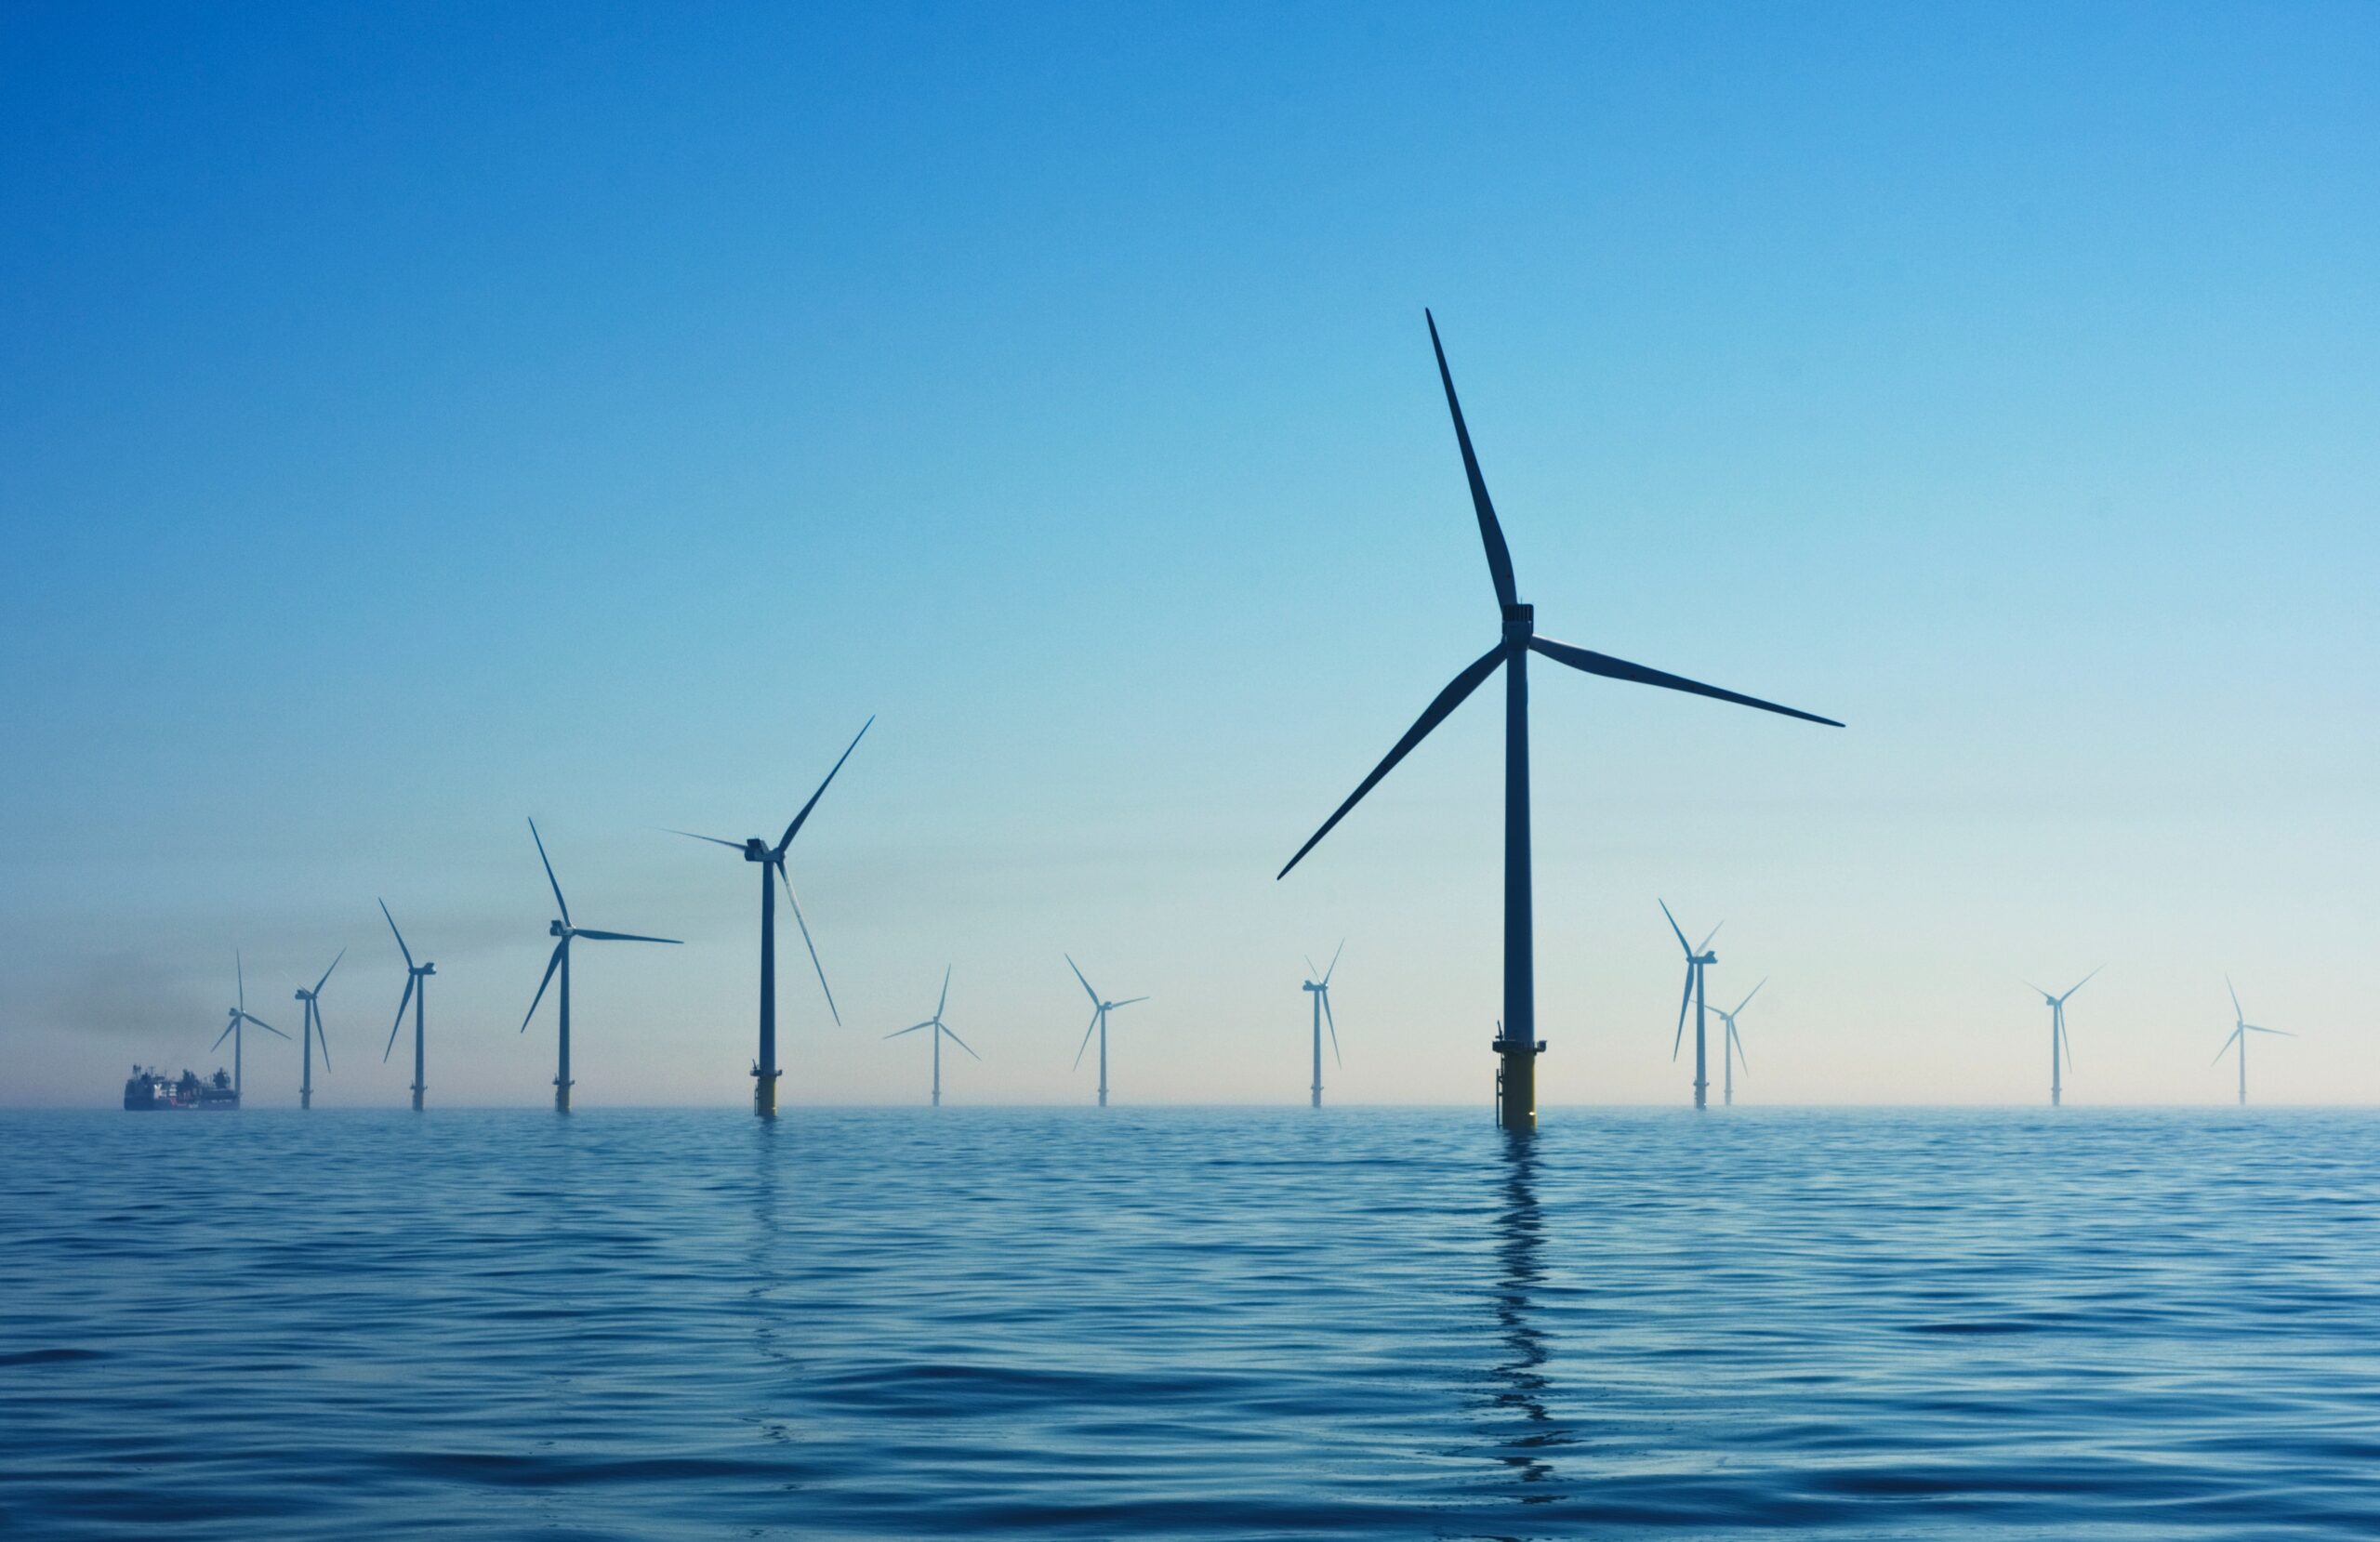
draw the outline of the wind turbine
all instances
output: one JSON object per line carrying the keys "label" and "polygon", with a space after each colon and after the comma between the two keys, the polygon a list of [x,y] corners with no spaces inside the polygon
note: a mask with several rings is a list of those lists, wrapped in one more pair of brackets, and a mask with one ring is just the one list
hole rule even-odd
{"label": "wind turbine", "polygon": [[2040,994],[2052,1011],[2052,1106],[2060,1106],[2062,1100],[2062,1084],[2060,1073],[2060,1053],[2063,1048],[2066,1070],[2071,1067],[2070,1040],[2067,1034],[2063,1016],[2065,1002],[2103,969],[2104,965],[2096,968],[2062,995],[2054,995],[2028,982],[2029,987]]}
{"label": "wind turbine", "polygon": [[424,1025],[427,979],[436,973],[434,962],[416,963],[383,900],[379,903],[406,962],[408,978],[384,1053],[384,1064],[388,1060],[409,1002],[414,1008],[414,1079],[411,1089],[412,1108],[416,1113],[423,1110],[426,1087]]}
{"label": "wind turbine", "polygon": [[753,1066],[755,1114],[764,1118],[776,1117],[779,1069],[776,1063],[774,932],[773,873],[784,887],[835,1021],[840,1021],[787,872],[787,849],[826,788],[873,721],[870,718],[813,794],[794,817],[774,848],[759,836],[741,842],[679,830],[668,831],[740,851],[746,862],[760,864],[761,891],[759,1034],[759,1053]]}
{"label": "wind turbine", "polygon": [[1744,1060],[1736,1022],[1737,1018],[1765,982],[1765,977],[1732,1011],[1713,1007],[1711,1010],[1722,1018],[1725,1027],[1723,1056],[1725,1103],[1732,1107],[1732,1074],[1735,1064]]}
{"label": "wind turbine", "polygon": [[238,992],[238,1004],[230,1009],[227,1028],[209,1049],[219,1048],[225,1036],[231,1037],[234,1045],[233,1088],[236,1098],[242,1088],[243,1024],[251,1023],[288,1041],[288,1035],[245,1010],[244,964],[235,949],[235,975]]}
{"label": "wind turbine", "polygon": [[2216,1063],[2229,1050],[2236,1039],[2239,1048],[2239,1101],[2243,1107],[2246,1101],[2245,1048],[2248,1033],[2258,1033],[2281,1036],[2298,1036],[2290,1031],[2277,1030],[2246,1023],[2234,985],[2226,975],[2226,982],[2235,1007],[2235,1030],[2214,1059]]}
{"label": "wind turbine", "polygon": [[1693,1005],[1697,1030],[1697,1056],[1693,1102],[1698,1110],[1707,1107],[1707,1071],[1704,999],[1704,970],[1717,960],[1715,954],[1709,951],[1709,944],[1719,927],[1715,925],[1699,946],[1690,945],[1664,902],[1659,902],[1686,955],[1686,972],[1673,1054],[1673,1062],[1679,1052],[1687,1007]]}
{"label": "wind turbine", "polygon": [[549,934],[559,940],[521,1030],[524,1032],[558,969],[562,977],[558,1001],[559,1040],[558,1071],[554,1081],[556,1112],[570,1113],[572,1078],[570,1073],[570,984],[569,950],[573,940],[643,942],[677,945],[679,940],[575,928],[532,817],[529,824],[561,914],[549,926]]}
{"label": "wind turbine", "polygon": [[301,988],[296,992],[296,999],[304,1004],[305,1024],[300,1036],[303,1058],[303,1072],[301,1083],[301,1109],[310,1109],[311,1093],[311,1050],[314,1044],[320,1042],[326,1071],[330,1069],[326,1035],[324,1030],[318,998],[331,973],[343,956],[343,948],[311,991]]}
{"label": "wind turbine", "polygon": [[887,1040],[920,1031],[932,1029],[932,1105],[939,1108],[941,1101],[940,1068],[941,1064],[940,1043],[945,1035],[980,1062],[981,1057],[942,1021],[942,1013],[946,1005],[951,969],[946,965],[945,977],[934,1014],[927,1021],[885,1035]]}
{"label": "wind turbine", "polygon": [[1150,999],[1146,995],[1119,1001],[1104,1001],[1090,985],[1069,955],[1065,959],[1094,1004],[1094,1014],[1074,1063],[1078,1068],[1093,1031],[1097,1033],[1100,1045],[1098,1105],[1104,1108],[1108,1102],[1106,1023],[1109,1013],[1116,1009]]}
{"label": "wind turbine", "polygon": [[1335,1064],[1342,1064],[1335,1035],[1335,1019],[1331,1018],[1329,1004],[1329,983],[1343,948],[1343,940],[1327,969],[1316,970],[1311,958],[1307,958],[1309,976],[1301,988],[1313,996],[1313,1082],[1311,1089],[1311,1107],[1320,1108],[1322,1087],[1320,1052],[1324,1024],[1329,1022]]}
{"label": "wind turbine", "polygon": [[1527,661],[1532,652],[1589,674],[1685,692],[1840,728],[1837,721],[1665,673],[1538,635],[1531,607],[1518,600],[1511,558],[1482,477],[1434,323],[1425,313],[1501,616],[1501,637],[1492,648],[1454,678],[1379,764],[1281,871],[1282,877],[1399,761],[1500,666],[1506,674],[1503,1010],[1498,1036],[1491,1047],[1501,1059],[1496,1090],[1501,1122],[1510,1129],[1535,1127],[1535,1057],[1544,1047],[1535,1034],[1529,816]]}

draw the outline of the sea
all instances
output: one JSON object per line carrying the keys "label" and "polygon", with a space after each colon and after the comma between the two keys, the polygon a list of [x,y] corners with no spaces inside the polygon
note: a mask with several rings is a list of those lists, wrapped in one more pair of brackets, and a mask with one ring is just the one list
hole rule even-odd
{"label": "sea", "polygon": [[35,1538],[1643,1537],[2380,1537],[2380,1114],[2335,1111],[1548,1109],[1534,1138],[1506,1137],[1481,1109],[985,1109],[793,1110],[773,1126],[731,1110],[0,1114],[0,1535]]}

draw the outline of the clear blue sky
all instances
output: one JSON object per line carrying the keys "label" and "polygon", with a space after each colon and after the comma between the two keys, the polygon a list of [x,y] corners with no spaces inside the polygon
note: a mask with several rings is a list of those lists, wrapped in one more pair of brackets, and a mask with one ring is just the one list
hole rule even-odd
{"label": "clear blue sky", "polygon": [[[1087,1100],[1069,1061],[1087,1013],[1062,948],[1110,994],[1157,996],[1117,1021],[1119,1100],[1302,1100],[1306,1074],[1302,956],[1350,938],[1338,988],[1347,1100],[1485,1100],[1497,995],[1500,706],[1483,693],[1281,885],[1271,875],[1497,626],[1421,317],[1435,307],[1522,581],[1548,634],[1848,719],[1844,733],[1538,668],[1540,1008],[1547,1101],[1683,1100],[1669,1051],[1678,963],[1654,897],[1721,932],[1715,994],[1774,979],[1743,1024],[1763,1101],[2038,1100],[2046,1020],[2024,989],[2109,968],[2073,1006],[2076,1101],[2225,1098],[2226,969],[2258,1019],[2307,1035],[2258,1047],[2254,1090],[2270,1101],[2380,1098],[2367,953],[2379,909],[2373,574],[2380,567],[2380,10],[2344,7],[44,7],[0,18],[0,669],[1,1101],[105,1102],[130,1061],[206,1063],[239,946],[268,1018],[341,946],[324,1104],[399,1102],[407,1073],[377,1059],[403,982],[375,895],[434,958],[432,1100],[542,1101],[551,1021],[519,1035],[551,912],[522,816],[538,815],[580,923],[685,937],[683,949],[588,949],[577,969],[581,1101],[743,1100],[757,939],[748,867],[651,827],[774,832],[868,713],[881,717],[797,848],[797,875],[846,1021],[831,1026],[797,951],[782,956],[789,1100],[921,1098],[923,1046],[876,1035],[922,1017],[953,961],[952,1021],[988,1059],[950,1069],[952,1100]],[[294,1101],[295,1055],[250,1044],[252,1100]]]}

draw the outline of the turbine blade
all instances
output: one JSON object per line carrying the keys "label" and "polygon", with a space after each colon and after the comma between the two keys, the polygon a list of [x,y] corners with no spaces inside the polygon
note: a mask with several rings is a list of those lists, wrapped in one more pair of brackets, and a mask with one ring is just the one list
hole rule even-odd
{"label": "turbine blade", "polygon": [[1690,958],[1695,951],[1688,942],[1673,916],[1666,905],[1665,900],[1656,900],[1671,925],[1682,948]]}
{"label": "turbine blade", "polygon": [[738,850],[744,850],[744,842],[707,836],[672,827],[658,827],[665,833],[671,833]]}
{"label": "turbine blade", "polygon": [[239,950],[235,949],[235,977],[238,986],[238,999],[241,1009],[245,1012],[244,962]]}
{"label": "turbine blade", "polygon": [[295,1042],[290,1035],[252,1015],[242,1012],[243,1021],[283,1038],[287,1042]]}
{"label": "turbine blade", "polygon": [[2091,971],[2061,996],[2057,998],[2061,1003],[2076,993],[2100,971],[2104,969],[2103,965]]}
{"label": "turbine blade", "polygon": [[2225,1039],[2210,1064],[2219,1063],[2220,1060],[2229,1051],[2234,1041],[2241,1037],[2241,1029],[2235,1027],[2234,1032]]}
{"label": "turbine blade", "polygon": [[1682,1047],[1682,1033],[1687,1008],[1691,1002],[1694,984],[1694,969],[1690,965],[1686,975],[1686,982],[1682,995],[1676,1033],[1673,1042],[1673,1061],[1675,1061]]}
{"label": "turbine blade", "polygon": [[1443,351],[1434,317],[1424,309],[1433,346],[1458,441],[1488,561],[1501,607],[1516,604],[1516,592],[1511,559],[1481,473]]}
{"label": "turbine blade", "polygon": [[566,926],[571,924],[566,903],[560,889],[533,818],[529,818],[529,824],[543,864],[561,912],[561,917]]}
{"label": "turbine blade", "polygon": [[935,1025],[931,1020],[930,1021],[882,1035],[887,1040],[906,1035]]}
{"label": "turbine blade", "polygon": [[1071,958],[1070,955],[1063,955],[1096,1008],[1100,999],[1096,992],[1091,987],[1079,969]]}
{"label": "turbine blade", "polygon": [[325,969],[324,976],[318,981],[317,985],[314,989],[317,996],[338,963],[343,958],[344,949],[342,948],[329,968]]}
{"label": "turbine blade", "polygon": [[[1753,997],[1765,983],[1765,976],[1762,981],[1754,986],[1735,1010],[1735,1013],[1740,1013]],[[1730,1014],[1731,1021],[1734,1014]]]}
{"label": "turbine blade", "polygon": [[2291,1031],[2277,1030],[2254,1025],[2244,1025],[2248,1031],[2261,1033],[2280,1036],[2299,1036]]}
{"label": "turbine blade", "polygon": [[235,1018],[225,1029],[216,1041],[210,1046],[210,1053],[216,1048],[219,1048],[222,1042],[231,1035],[233,1030],[238,1025],[238,1021]]}
{"label": "turbine blade", "polygon": [[1276,880],[1286,876],[1351,810],[1376,784],[1440,722],[1453,711],[1503,660],[1503,648],[1501,643],[1458,675],[1424,710],[1419,718],[1372,771],[1276,875]]}
{"label": "turbine blade", "polygon": [[1308,982],[1319,982],[1321,971],[1312,959],[1311,956],[1302,956],[1308,970]]}
{"label": "turbine blade", "polygon": [[398,1032],[402,1027],[406,1008],[410,1004],[417,981],[416,977],[409,974],[387,1046],[384,1049],[384,1064],[389,1061]]}
{"label": "turbine blade", "polygon": [[1330,1008],[1327,990],[1319,992],[1322,1007],[1324,1019],[1328,1027],[1334,1053],[1334,1063],[1343,1066],[1335,1035],[1335,1020]]}
{"label": "turbine blade", "polygon": [[390,914],[384,899],[377,902],[400,946],[409,970],[414,967],[414,961],[401,933]]}
{"label": "turbine blade", "polygon": [[319,1003],[316,1002],[313,1022],[313,1031],[315,1038],[321,1048],[326,1072],[331,1069],[331,1058],[328,1050],[326,1031],[323,1022]]}
{"label": "turbine blade", "polygon": [[2065,1050],[2067,1068],[2069,1074],[2073,1071],[2073,1061],[2070,1046],[2070,1035],[2061,1023],[2058,1029],[2060,1042]]}
{"label": "turbine blade", "polygon": [[942,1034],[947,1036],[962,1049],[980,1061],[983,1058],[974,1051],[954,1032],[945,1025],[938,1025]]}
{"label": "turbine blade", "polygon": [[562,960],[570,940],[568,936],[564,936],[558,943],[549,959],[549,967],[530,1008],[524,1017],[521,1031],[524,1031],[537,1008]]}
{"label": "turbine blade", "polygon": [[781,858],[824,793],[874,720],[872,714],[816,790],[789,824],[774,853]]}
{"label": "turbine blade", "polygon": [[1319,982],[1326,987],[1335,970],[1336,965],[1343,952],[1345,940],[1342,936],[1342,942],[1334,952],[1330,964],[1325,970]]}
{"label": "turbine blade", "polygon": [[1540,636],[1529,639],[1528,646],[1534,651],[1589,674],[1692,693],[1829,726],[1844,727],[1838,720],[1705,684]]}
{"label": "turbine blade", "polygon": [[785,865],[782,862],[774,863],[786,891],[788,901],[830,1010],[833,1021],[840,1027],[840,1013],[833,998],[803,916]]}
{"label": "turbine blade", "polygon": [[1748,1057],[1744,1054],[1739,1035],[1731,1018],[1727,1023],[1726,1030],[1727,1039],[1736,1056],[1739,1066],[1748,1072]]}
{"label": "turbine blade", "polygon": [[1707,951],[1710,942],[1715,937],[1716,931],[1724,927],[1724,921],[1714,926],[1695,950],[1698,954]]}
{"label": "turbine blade", "polygon": [[946,965],[945,981],[943,984],[941,995],[934,1016],[934,1020],[938,1022],[946,1005],[948,988],[953,966]]}
{"label": "turbine blade", "polygon": [[1153,997],[1144,995],[1144,996],[1130,998],[1106,1004],[1110,1012],[1127,1006],[1145,1002]]}
{"label": "turbine blade", "polygon": [[2235,987],[2227,972],[2225,976],[2227,987],[2235,1007],[2235,1021],[2244,1021],[2244,1012],[2240,1003]]}
{"label": "turbine blade", "polygon": [[1101,1012],[1096,1008],[1089,1024],[1074,1062],[1073,1068],[1078,1069],[1084,1053],[1087,1049],[1092,1031],[1100,1024]]}
{"label": "turbine blade", "polygon": [[575,933],[580,938],[603,941],[630,941],[678,945],[682,945],[679,940],[636,934],[626,934],[608,931],[581,929]]}

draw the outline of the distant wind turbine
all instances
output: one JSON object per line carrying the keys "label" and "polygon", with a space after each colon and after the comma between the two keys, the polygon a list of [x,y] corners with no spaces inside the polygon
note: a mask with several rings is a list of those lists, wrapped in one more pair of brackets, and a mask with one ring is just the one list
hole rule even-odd
{"label": "distant wind turbine", "polygon": [[1307,958],[1309,976],[1301,988],[1313,997],[1313,1081],[1311,1088],[1311,1107],[1321,1107],[1322,1072],[1320,1054],[1324,1024],[1329,1021],[1334,1063],[1342,1064],[1335,1035],[1335,1019],[1331,1017],[1329,1002],[1329,982],[1344,946],[1343,938],[1328,969],[1316,971],[1311,957]]}
{"label": "distant wind turbine", "polygon": [[781,1074],[776,1062],[774,931],[773,875],[783,884],[835,1022],[840,1021],[787,870],[788,848],[832,781],[874,720],[871,716],[808,801],[800,809],[774,848],[757,835],[741,842],[676,829],[671,832],[740,851],[746,862],[760,864],[761,891],[759,1031],[759,1052],[753,1066],[755,1114],[764,1119],[777,1116],[777,1083]]}
{"label": "distant wind turbine", "polygon": [[924,1030],[932,1030],[932,1106],[939,1107],[941,1102],[940,1042],[945,1035],[973,1058],[982,1059],[965,1042],[944,1023],[942,1014],[946,1006],[951,969],[947,965],[942,993],[933,1015],[924,1021],[885,1035],[887,1040]]}
{"label": "distant wind turbine", "polygon": [[244,966],[239,954],[235,949],[235,975],[238,992],[238,1004],[230,1009],[228,1025],[210,1049],[218,1048],[227,1035],[234,1044],[233,1089],[236,1098],[242,1087],[243,1024],[253,1024],[287,1041],[288,1035],[245,1010]]}
{"label": "distant wind turbine", "polygon": [[2040,994],[2052,1011],[2052,1106],[2060,1106],[2062,1100],[2062,1084],[2060,1069],[2060,1054],[2063,1050],[2065,1069],[2071,1069],[2070,1040],[2068,1035],[2063,1014],[2065,1003],[2105,967],[2100,965],[2062,995],[2055,995],[2028,982],[2029,987]]}
{"label": "distant wind turbine", "polygon": [[1713,1007],[1711,1010],[1722,1018],[1725,1027],[1723,1048],[1724,1089],[1726,1105],[1732,1106],[1733,1098],[1732,1078],[1735,1065],[1743,1061],[1748,1071],[1737,1028],[1737,1019],[1765,982],[1765,977],[1732,1011]]}
{"label": "distant wind turbine", "polygon": [[1519,600],[1510,555],[1482,477],[1432,317],[1425,313],[1501,616],[1502,633],[1497,644],[1455,677],[1378,765],[1280,872],[1283,877],[1390,771],[1500,666],[1506,675],[1503,1010],[1493,1049],[1501,1057],[1497,1088],[1500,1121],[1510,1129],[1529,1129],[1536,1123],[1535,1058],[1545,1046],[1537,1038],[1534,1010],[1532,898],[1530,859],[1527,661],[1532,652],[1589,674],[1693,693],[1831,726],[1844,726],[1832,719],[1694,681],[1542,637],[1534,628],[1533,607]]}
{"label": "distant wind turbine", "polygon": [[554,1081],[556,1112],[568,1113],[571,1107],[570,1021],[570,982],[569,951],[574,938],[593,941],[628,941],[678,945],[678,940],[575,928],[533,818],[528,821],[561,915],[549,927],[549,935],[559,939],[546,972],[521,1027],[523,1033],[558,969],[562,978],[558,999],[559,1044],[557,1076]]}
{"label": "distant wind turbine", "polygon": [[311,1093],[311,1050],[315,1043],[320,1043],[326,1072],[331,1064],[318,998],[331,973],[343,956],[343,948],[311,991],[301,988],[296,992],[296,999],[304,1004],[305,1024],[300,1035],[303,1064],[301,1086],[301,1109],[310,1109]]}
{"label": "distant wind turbine", "polygon": [[1110,1012],[1124,1007],[1152,999],[1146,995],[1119,1001],[1104,1001],[1090,984],[1069,955],[1065,959],[1094,1005],[1094,1013],[1074,1063],[1078,1068],[1093,1031],[1097,1033],[1100,1048],[1098,1106],[1104,1107],[1108,1104],[1107,1049],[1107,1020]]}
{"label": "distant wind turbine", "polygon": [[414,1008],[414,1078],[411,1089],[411,1106],[416,1113],[423,1111],[426,1087],[424,1020],[426,1004],[427,979],[436,973],[435,963],[425,961],[416,965],[383,900],[378,903],[404,957],[408,972],[406,986],[396,1013],[388,1045],[384,1049],[384,1064],[388,1060],[409,1003]]}
{"label": "distant wind turbine", "polygon": [[2248,1099],[2245,1068],[2245,1048],[2248,1034],[2258,1033],[2280,1036],[2298,1036],[2290,1031],[2277,1030],[2247,1023],[2234,987],[2227,974],[2226,982],[2235,1008],[2235,1030],[2214,1059],[2217,1063],[2237,1041],[2239,1059],[2239,1103],[2243,1106]]}
{"label": "distant wind turbine", "polygon": [[1686,955],[1686,971],[1672,1059],[1677,1059],[1688,1005],[1694,1008],[1697,1031],[1697,1056],[1694,1085],[1694,1102],[1696,1109],[1707,1108],[1707,1069],[1704,1000],[1705,969],[1717,961],[1715,954],[1709,951],[1709,943],[1720,928],[1716,925],[1699,946],[1690,944],[1663,901],[1659,903]]}

